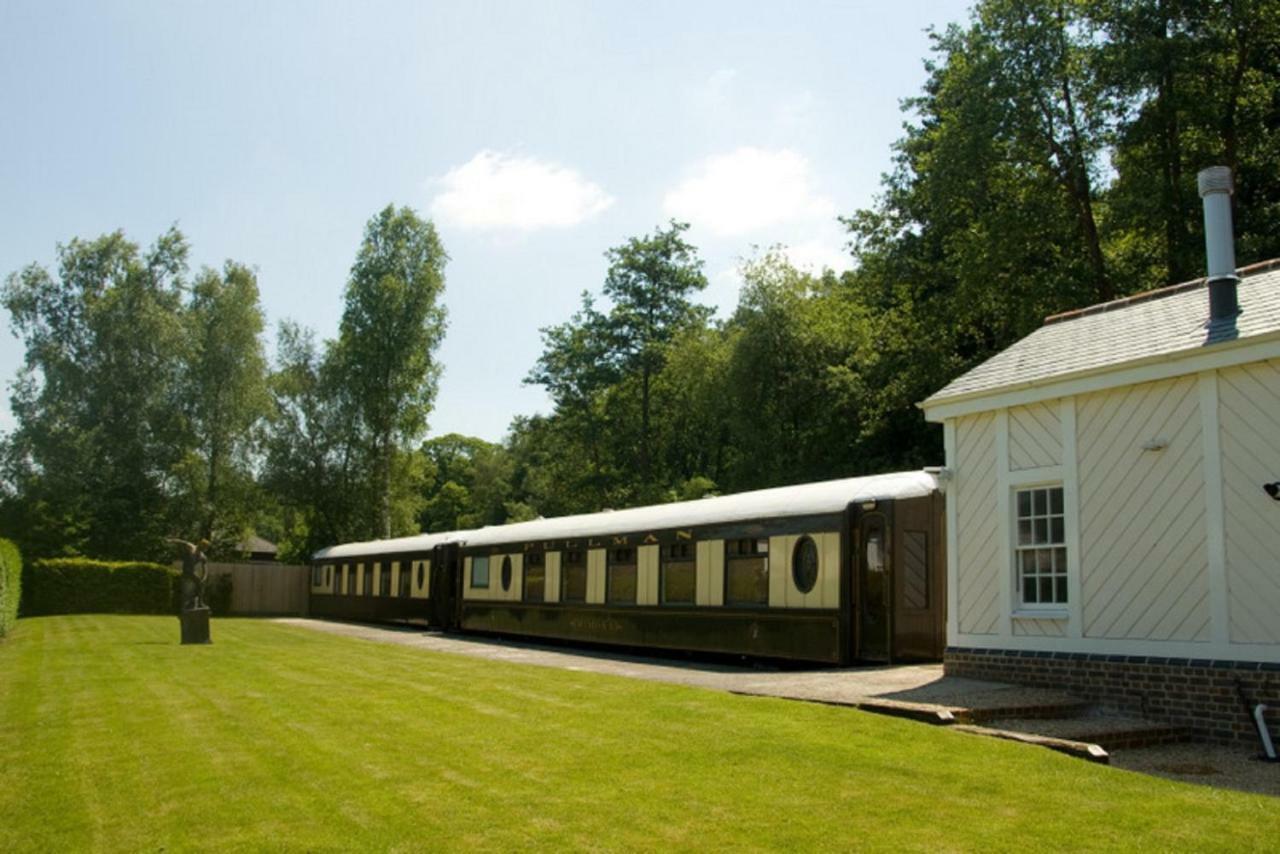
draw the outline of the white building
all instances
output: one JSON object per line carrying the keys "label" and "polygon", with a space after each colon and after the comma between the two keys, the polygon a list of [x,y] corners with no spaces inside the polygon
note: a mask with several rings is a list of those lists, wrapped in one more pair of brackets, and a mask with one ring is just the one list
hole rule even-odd
{"label": "white building", "polygon": [[1040,329],[960,377],[922,403],[927,418],[944,426],[948,483],[948,672],[1059,686],[1189,726],[1202,735],[1224,738],[1252,733],[1239,696],[1280,701],[1280,474],[1280,260],[1235,270],[1230,234],[1229,172],[1209,169],[1202,176],[1211,277],[1049,318]]}

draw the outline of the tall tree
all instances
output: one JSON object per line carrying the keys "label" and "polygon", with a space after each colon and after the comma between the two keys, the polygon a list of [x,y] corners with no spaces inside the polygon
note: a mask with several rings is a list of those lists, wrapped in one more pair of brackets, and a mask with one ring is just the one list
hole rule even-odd
{"label": "tall tree", "polygon": [[275,367],[269,381],[273,401],[261,482],[279,507],[282,553],[305,561],[313,551],[325,545],[369,536],[367,510],[375,495],[369,488],[359,424],[347,389],[343,386],[331,356],[332,345],[322,350],[311,331],[286,321],[278,328]]}
{"label": "tall tree", "polygon": [[609,472],[613,469],[607,446],[608,425],[604,409],[605,396],[620,377],[615,361],[611,356],[611,339],[608,318],[595,309],[591,295],[583,292],[581,308],[566,323],[541,329],[544,350],[523,382],[543,386],[551,397],[556,411],[556,430],[544,430],[551,425],[536,421],[518,421],[512,428],[517,433],[526,428],[537,428],[541,439],[548,440],[556,433],[573,436],[575,446],[582,452],[569,455],[585,462],[586,470],[576,467],[570,474],[576,492],[591,498],[590,506],[608,506],[611,486]]}
{"label": "tall tree", "polygon": [[176,388],[183,342],[180,309],[188,246],[180,232],[172,228],[145,253],[118,232],[88,242],[76,239],[58,249],[58,275],[34,264],[9,276],[1,297],[26,348],[25,361],[11,400],[17,428],[3,440],[5,471],[21,529],[11,532],[24,541],[24,553],[75,552],[111,558],[158,557],[167,551],[162,543],[172,519],[168,480],[184,449]]}
{"label": "tall tree", "polygon": [[226,549],[252,531],[256,504],[254,466],[262,423],[268,412],[266,366],[261,340],[264,323],[255,273],[243,265],[228,261],[221,273],[207,268],[196,277],[184,318],[186,345],[178,386],[193,449],[185,463],[185,497],[192,524],[218,548]]}
{"label": "tall tree", "polygon": [[615,361],[622,372],[637,376],[639,381],[639,418],[638,465],[641,482],[648,484],[652,478],[651,386],[653,377],[664,366],[666,346],[679,331],[691,325],[704,323],[712,309],[692,303],[691,297],[705,288],[707,284],[696,249],[683,238],[689,224],[672,221],[667,229],[657,228],[653,234],[635,238],[605,252],[610,265],[604,285],[604,294],[612,304],[607,323]]}
{"label": "tall tree", "polygon": [[409,209],[389,206],[369,221],[346,287],[343,313],[335,354],[343,382],[348,386],[363,429],[378,487],[378,534],[392,536],[393,482],[397,473],[397,460],[408,466],[412,444],[423,435],[436,392],[440,370],[434,354],[444,334],[447,319],[441,301],[447,257],[433,225]]}
{"label": "tall tree", "polygon": [[1098,58],[1099,75],[1114,100],[1114,162],[1117,177],[1108,194],[1114,230],[1124,236],[1116,248],[1118,259],[1149,287],[1189,279],[1204,272],[1196,173],[1206,165],[1227,164],[1236,176],[1237,229],[1241,259],[1267,258],[1280,240],[1280,191],[1274,179],[1280,156],[1280,3],[1275,0],[1233,0],[1215,3],[1176,0],[1097,0],[1089,5],[1092,26],[1101,34]]}

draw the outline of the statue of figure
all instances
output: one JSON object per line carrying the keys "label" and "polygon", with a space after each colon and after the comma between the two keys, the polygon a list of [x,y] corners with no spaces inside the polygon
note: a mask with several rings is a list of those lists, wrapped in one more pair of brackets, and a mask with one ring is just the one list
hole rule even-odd
{"label": "statue of figure", "polygon": [[181,644],[211,644],[209,625],[209,609],[203,602],[204,587],[208,572],[206,556],[203,551],[209,547],[208,539],[196,544],[170,537],[168,541],[177,544],[182,565],[180,581],[181,609],[180,618]]}
{"label": "statue of figure", "polygon": [[171,537],[168,541],[177,544],[182,565],[182,571],[180,580],[182,608],[184,611],[204,608],[203,599],[204,586],[207,578],[207,558],[203,551],[209,546],[208,540],[201,540],[199,545]]}

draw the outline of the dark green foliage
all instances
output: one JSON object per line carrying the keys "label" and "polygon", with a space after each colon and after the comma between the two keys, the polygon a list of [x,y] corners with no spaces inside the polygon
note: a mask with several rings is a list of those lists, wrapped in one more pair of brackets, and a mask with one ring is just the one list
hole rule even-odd
{"label": "dark green foliage", "polygon": [[12,541],[0,538],[0,638],[4,637],[12,628],[17,618],[22,587],[22,557],[17,547]]}
{"label": "dark green foliage", "polygon": [[115,562],[78,558],[56,558],[31,561],[23,570],[21,612],[23,617],[77,613],[114,613],[159,614],[173,613],[177,571],[161,564],[142,562]]}
{"label": "dark green foliage", "polygon": [[3,475],[21,500],[8,531],[18,533],[27,556],[89,552],[110,557],[161,556],[164,536],[170,533],[166,476],[179,461],[183,446],[175,396],[182,342],[180,307],[188,247],[181,233],[171,229],[146,252],[118,232],[90,241],[75,239],[60,248],[57,275],[34,264],[8,276],[0,297],[26,347],[25,360],[10,399],[17,427],[3,440]]}
{"label": "dark green foliage", "polygon": [[444,288],[444,268],[448,258],[431,222],[418,217],[412,209],[388,206],[369,221],[346,288],[339,337],[329,354],[350,399],[356,404],[353,413],[360,428],[358,436],[374,478],[376,524],[370,532],[386,538],[413,521],[397,511],[409,491],[404,485],[413,480],[409,448],[424,435],[438,385],[441,368],[434,356],[446,329],[446,312],[441,300]]}
{"label": "dark green foliage", "polygon": [[249,268],[228,261],[222,271],[204,270],[187,280],[187,244],[181,232],[171,228],[145,252],[120,232],[59,246],[56,273],[33,264],[7,277],[0,296],[25,347],[25,360],[10,398],[17,427],[0,440],[0,528],[15,536],[28,558],[93,554],[108,558],[164,558],[170,551],[165,536],[213,539],[215,554],[241,538],[259,519],[263,503],[253,475],[267,402],[260,337],[262,322],[256,278]]}
{"label": "dark green foliage", "polygon": [[[589,294],[569,322],[544,330],[544,352],[528,380],[546,386],[556,407],[550,415],[516,419],[507,442],[515,463],[512,498],[547,515],[674,499],[690,492],[689,484],[725,492],[935,464],[942,460],[941,430],[925,421],[916,405],[950,381],[1038,327],[1045,316],[1202,275],[1204,250],[1196,171],[1222,163],[1234,172],[1238,258],[1242,266],[1280,254],[1280,0],[1205,3],[1188,0],[981,0],[965,23],[938,28],[923,90],[903,103],[908,120],[875,207],[845,217],[856,268],[840,275],[802,275],[775,252],[747,264],[738,308],[723,325],[686,311],[683,322],[632,327],[665,330],[642,339],[619,329],[647,315],[630,307],[631,269],[660,269],[635,252],[654,238],[638,238],[613,251],[602,295],[623,307],[598,312]],[[675,229],[657,236],[678,242],[689,272],[682,295],[696,292],[696,252]]]}
{"label": "dark green foliage", "polygon": [[389,206],[369,221],[344,293],[344,310],[337,340],[319,343],[311,332],[286,322],[280,326],[276,369],[270,381],[274,404],[261,480],[276,504],[279,522],[274,534],[283,560],[306,562],[315,549],[336,542],[416,532],[430,475],[429,464],[417,447],[425,432],[441,369],[434,355],[447,326],[442,297],[447,256],[432,224],[409,209]]}
{"label": "dark green foliage", "polygon": [[252,472],[260,446],[260,429],[269,411],[266,368],[261,339],[264,324],[255,272],[244,266],[228,261],[221,273],[206,268],[195,279],[183,317],[185,337],[184,356],[177,386],[185,430],[186,453],[176,468],[182,498],[175,530],[199,532],[199,537],[211,541],[213,554],[232,552],[236,544],[256,530],[261,500]]}
{"label": "dark green foliage", "polygon": [[[220,574],[210,578],[204,588],[204,601],[214,616],[224,616],[230,613],[231,606],[233,585],[231,574]],[[180,584],[174,584],[175,591],[179,588]]]}

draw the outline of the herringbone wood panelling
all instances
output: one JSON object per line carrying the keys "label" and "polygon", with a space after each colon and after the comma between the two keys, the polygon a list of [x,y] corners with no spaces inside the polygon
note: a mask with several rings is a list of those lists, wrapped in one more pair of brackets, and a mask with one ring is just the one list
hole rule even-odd
{"label": "herringbone wood panelling", "polygon": [[1062,464],[1062,433],[1057,401],[1047,403],[1037,403],[1021,407],[1014,407],[1009,410],[1009,470],[1021,470]]}
{"label": "herringbone wood panelling", "polygon": [[995,455],[995,415],[986,413],[957,419],[956,434],[955,498],[957,509],[957,591],[959,632],[967,634],[992,634],[997,631],[1000,593],[1000,551],[997,494],[997,461]]}
{"label": "herringbone wood panelling", "polygon": [[[1205,520],[1203,455],[1197,379],[1183,379],[1141,384],[1079,397],[1077,402],[1081,555],[1082,619],[1085,637],[1163,640],[1208,640],[1210,621]],[[1164,451],[1143,451],[1143,442],[1157,437],[1169,441]]]}
{"label": "herringbone wood panelling", "polygon": [[1065,637],[1066,622],[1061,620],[1018,618],[1013,621],[1013,632],[1014,636],[1037,637]]}
{"label": "herringbone wood panelling", "polygon": [[1263,483],[1280,480],[1280,359],[1224,370],[1219,373],[1219,418],[1221,437],[1230,619],[1230,641],[1240,643],[1280,643],[1280,505],[1262,490]]}

